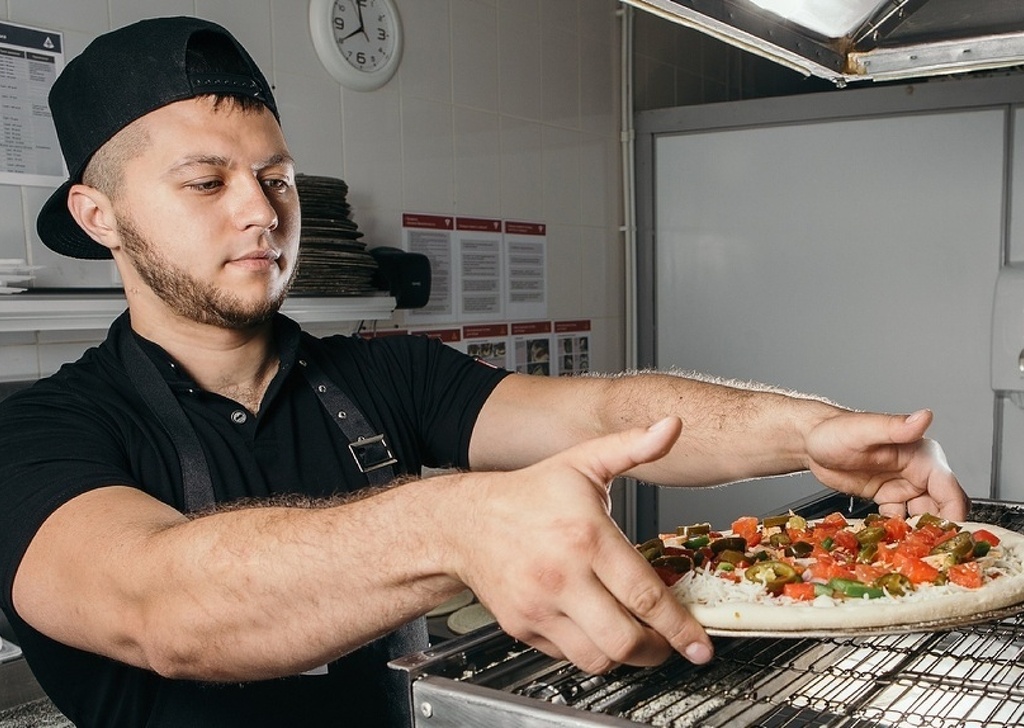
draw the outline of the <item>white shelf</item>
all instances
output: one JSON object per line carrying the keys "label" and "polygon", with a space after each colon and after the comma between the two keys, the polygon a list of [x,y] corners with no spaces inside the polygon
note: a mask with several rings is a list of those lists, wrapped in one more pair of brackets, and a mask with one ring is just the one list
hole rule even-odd
{"label": "white shelf", "polygon": [[[49,295],[24,293],[0,296],[0,332],[51,331],[105,329],[126,308],[126,301],[121,293],[73,294],[75,293]],[[301,323],[327,323],[341,321],[381,320],[389,318],[395,309],[395,298],[383,295],[362,297],[296,297],[287,299],[282,309],[283,313]]]}

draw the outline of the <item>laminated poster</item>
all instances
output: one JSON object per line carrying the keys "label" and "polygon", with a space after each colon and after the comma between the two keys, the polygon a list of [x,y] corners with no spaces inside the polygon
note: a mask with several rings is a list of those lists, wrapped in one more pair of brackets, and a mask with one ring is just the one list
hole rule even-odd
{"label": "laminated poster", "polygon": [[2,110],[2,142],[0,146],[0,184],[44,186],[59,186],[66,178],[65,168],[46,96],[64,65],[64,46],[61,32],[0,22],[0,106]]}

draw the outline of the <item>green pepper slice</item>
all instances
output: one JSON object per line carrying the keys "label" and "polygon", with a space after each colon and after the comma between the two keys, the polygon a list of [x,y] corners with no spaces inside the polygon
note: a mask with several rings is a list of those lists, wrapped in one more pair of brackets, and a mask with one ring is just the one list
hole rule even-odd
{"label": "green pepper slice", "polygon": [[780,515],[778,516],[767,517],[763,519],[763,524],[764,528],[783,527],[788,523],[790,516],[788,515]]}
{"label": "green pepper slice", "polygon": [[683,547],[689,549],[697,549],[706,546],[710,543],[710,537],[707,535],[700,535],[688,539],[684,542]]}
{"label": "green pepper slice", "polygon": [[839,578],[833,578],[828,582],[827,586],[835,591],[847,597],[854,598],[879,598],[885,595],[882,588],[869,585],[859,581]]}
{"label": "green pepper slice", "polygon": [[788,564],[783,562],[769,560],[757,563],[747,569],[744,574],[745,578],[752,582],[763,584],[771,594],[780,594],[785,584],[799,582],[800,578],[795,568]]}

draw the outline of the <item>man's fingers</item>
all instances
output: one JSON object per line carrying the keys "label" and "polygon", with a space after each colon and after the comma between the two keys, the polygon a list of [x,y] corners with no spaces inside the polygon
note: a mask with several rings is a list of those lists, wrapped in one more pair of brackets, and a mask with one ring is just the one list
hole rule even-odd
{"label": "man's fingers", "polygon": [[606,482],[638,465],[654,461],[666,455],[678,438],[683,425],[678,417],[667,417],[644,429],[635,428],[586,441],[554,456],[597,482]]}
{"label": "man's fingers", "polygon": [[[670,592],[638,552],[621,541],[595,554],[594,563],[595,572],[611,596],[635,619],[658,635],[673,649],[695,663],[704,663],[711,659],[713,650],[710,640],[701,626]],[[645,650],[651,650],[650,644],[636,644],[636,654],[620,661],[636,664],[656,664],[665,658],[663,654],[658,660],[658,651],[650,652],[646,657],[656,659],[656,662],[636,662]]]}

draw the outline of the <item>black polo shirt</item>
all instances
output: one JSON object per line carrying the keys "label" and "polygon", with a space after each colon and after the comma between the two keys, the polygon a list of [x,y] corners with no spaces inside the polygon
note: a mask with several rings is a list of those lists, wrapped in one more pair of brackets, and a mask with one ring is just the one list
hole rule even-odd
{"label": "black polo shirt", "polygon": [[[184,509],[180,463],[174,445],[129,380],[118,354],[121,337],[133,336],[127,314],[115,321],[105,342],[50,377],[0,403],[0,601],[34,673],[55,704],[80,726],[362,726],[394,723],[394,706],[403,702],[399,681],[385,665],[389,658],[421,647],[421,631],[410,628],[332,663],[326,675],[303,676],[239,685],[220,685],[163,679],[155,674],[54,642],[25,624],[12,608],[11,589],[19,562],[39,526],[56,508],[82,492],[109,485],[132,485],[177,508]],[[278,315],[274,327],[282,364],[255,416],[231,400],[202,390],[155,343],[139,341],[170,387],[202,445],[218,502],[288,493],[327,496],[365,488],[367,478],[357,469],[346,439],[297,369],[298,356],[314,357],[328,377],[348,395],[378,432],[384,433],[398,461],[398,474],[418,474],[422,466],[467,468],[469,439],[481,406],[505,374],[427,337],[393,336],[369,340],[345,336],[313,338],[288,319]]]}

